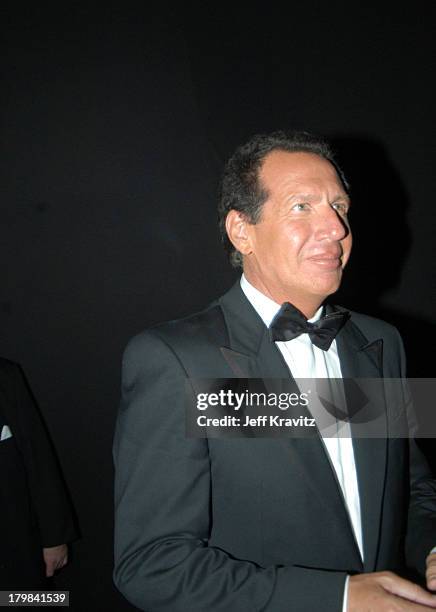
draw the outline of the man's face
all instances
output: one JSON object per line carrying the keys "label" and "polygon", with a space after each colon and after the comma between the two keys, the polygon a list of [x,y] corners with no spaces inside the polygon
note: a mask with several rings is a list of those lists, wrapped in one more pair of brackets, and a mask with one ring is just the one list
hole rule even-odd
{"label": "man's face", "polygon": [[249,281],[277,302],[290,301],[308,315],[318,307],[325,297],[335,292],[339,287],[343,269],[349,257],[352,240],[347,218],[349,199],[333,165],[319,156],[309,153],[274,151],[264,159],[259,175],[261,183],[269,195],[263,206],[259,222],[255,224],[247,224],[246,229],[250,247],[244,257],[244,271]]}

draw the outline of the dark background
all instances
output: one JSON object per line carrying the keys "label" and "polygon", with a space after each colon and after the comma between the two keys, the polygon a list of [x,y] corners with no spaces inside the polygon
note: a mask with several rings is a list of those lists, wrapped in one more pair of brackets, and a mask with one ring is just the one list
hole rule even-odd
{"label": "dark background", "polygon": [[[436,311],[434,170],[436,162],[431,89],[434,78],[434,6],[431,2],[365,7],[363,3],[288,2],[285,9],[253,4],[243,10],[213,6],[151,9],[144,3],[100,6],[93,10],[72,2],[59,4],[54,13],[40,5],[2,4],[3,63],[1,100],[3,123],[0,320],[1,354],[22,363],[54,439],[80,521],[83,537],[74,547],[73,563],[58,576],[57,588],[70,588],[73,610],[132,609],[112,587],[112,477],[111,444],[119,394],[121,353],[128,339],[147,325],[197,310],[229,287],[235,277],[222,252],[216,228],[217,185],[224,161],[234,147],[253,133],[284,127],[304,129],[331,137],[352,184],[355,248],[338,302],[383,318],[399,326],[408,348],[410,376],[434,376],[434,356],[427,348],[435,338]],[[425,445],[430,458],[434,455],[432,439]]]}

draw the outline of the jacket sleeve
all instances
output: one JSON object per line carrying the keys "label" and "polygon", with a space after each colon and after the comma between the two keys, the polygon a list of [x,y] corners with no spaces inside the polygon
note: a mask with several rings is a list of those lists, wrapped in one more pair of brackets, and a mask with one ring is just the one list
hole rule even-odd
{"label": "jacket sleeve", "polygon": [[16,441],[24,463],[32,507],[35,513],[41,538],[41,542],[44,547],[54,546],[73,541],[78,536],[72,508],[53,447],[43,421],[24,376],[19,366],[11,363],[10,374],[14,394],[13,407],[10,416]]}
{"label": "jacket sleeve", "polygon": [[285,566],[261,567],[252,562],[234,558],[225,551],[208,545],[211,523],[211,482],[207,439],[185,438],[185,389],[187,374],[175,353],[154,330],[134,338],[126,349],[123,360],[122,397],[114,441],[115,483],[115,561],[114,580],[118,588],[131,603],[141,609],[149,611],[256,612],[304,612],[321,609],[327,612],[341,612],[346,573]]}
{"label": "jacket sleeve", "polygon": [[410,495],[408,514],[408,521],[405,548],[407,566],[424,578],[426,566],[425,561],[430,551],[436,544],[436,480],[430,469],[427,460],[417,444],[415,436],[419,435],[419,429],[410,389],[406,379],[406,361],[404,347],[400,335],[398,335],[401,376],[405,381],[404,402],[406,408],[409,433],[409,461]]}
{"label": "jacket sleeve", "polygon": [[430,471],[427,461],[414,440],[410,439],[410,457],[411,489],[406,542],[406,560],[409,567],[418,572],[421,576],[425,576],[425,561],[432,548],[436,546],[436,481]]}
{"label": "jacket sleeve", "polygon": [[409,448],[410,494],[406,540],[406,562],[409,568],[415,571],[424,579],[426,568],[426,558],[430,552],[436,545],[436,479],[432,473],[425,457],[413,436],[420,432],[412,403],[408,412],[409,426]]}

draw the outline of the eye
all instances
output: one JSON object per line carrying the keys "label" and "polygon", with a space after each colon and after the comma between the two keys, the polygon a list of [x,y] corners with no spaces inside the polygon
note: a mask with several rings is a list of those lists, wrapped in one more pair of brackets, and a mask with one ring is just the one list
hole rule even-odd
{"label": "eye", "polygon": [[300,211],[304,211],[309,210],[310,206],[308,203],[304,202],[298,202],[292,206],[292,210]]}
{"label": "eye", "polygon": [[332,204],[332,208],[342,215],[347,215],[349,210],[349,204],[346,202],[337,202]]}

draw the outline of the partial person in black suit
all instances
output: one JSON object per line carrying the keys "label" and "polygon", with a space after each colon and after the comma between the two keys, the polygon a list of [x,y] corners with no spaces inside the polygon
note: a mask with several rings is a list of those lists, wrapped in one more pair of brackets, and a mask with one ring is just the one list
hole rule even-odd
{"label": "partial person in black suit", "polygon": [[[236,151],[225,170],[219,214],[232,262],[243,266],[243,278],[225,295],[202,312],[182,320],[165,323],[140,334],[129,343],[123,358],[122,398],[114,444],[116,474],[115,583],[129,601],[144,611],[261,612],[340,612],[398,610],[418,611],[436,608],[436,558],[431,552],[436,543],[436,486],[426,462],[412,438],[328,440],[319,433],[311,438],[269,439],[189,439],[185,433],[185,388],[187,379],[204,378],[405,378],[405,356],[398,332],[386,322],[325,304],[325,299],[337,290],[351,249],[351,234],[347,215],[350,202],[348,185],[327,144],[309,135],[276,133],[256,137]],[[298,334],[281,339],[271,335],[281,315],[296,310],[304,325]],[[313,327],[322,326],[336,311],[342,322],[336,337],[321,349],[312,336]],[[427,576],[427,590],[399,576],[408,568]],[[396,408],[386,403],[386,418]],[[376,203],[367,211],[376,218]]]}
{"label": "partial person in black suit", "polygon": [[68,543],[76,539],[77,531],[71,505],[49,437],[20,367],[9,360],[0,359],[0,576],[0,590],[22,589],[32,590],[47,588],[46,578],[65,565],[68,559]]}

